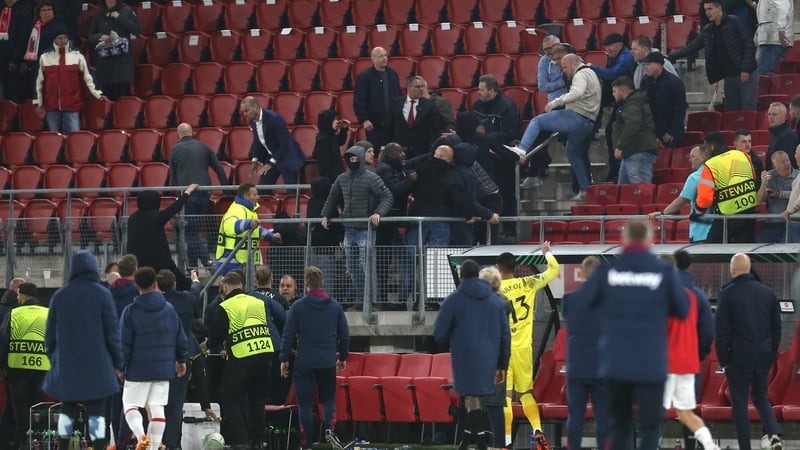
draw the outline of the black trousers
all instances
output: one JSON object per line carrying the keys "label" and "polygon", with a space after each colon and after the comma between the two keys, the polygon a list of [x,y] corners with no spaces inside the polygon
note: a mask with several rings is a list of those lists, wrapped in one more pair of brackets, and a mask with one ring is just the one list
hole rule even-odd
{"label": "black trousers", "polygon": [[162,439],[162,443],[167,447],[174,448],[178,448],[181,446],[182,432],[183,407],[185,402],[192,362],[190,360],[187,372],[183,377],[175,378],[170,381],[168,403],[165,407],[165,413],[166,425]]}
{"label": "black trousers", "polygon": [[663,403],[664,382],[654,383],[638,383],[615,380],[608,380],[607,384],[609,397],[610,427],[610,432],[609,436],[610,444],[609,448],[616,450],[632,450],[636,447],[633,439],[634,403],[639,405],[639,429],[641,438],[640,449],[645,450],[654,450],[658,449],[661,433],[661,425],[664,416]]}
{"label": "black trousers", "polygon": [[750,435],[750,421],[748,415],[748,391],[759,414],[765,431],[769,435],[781,433],[781,429],[775,416],[768,398],[768,379],[771,363],[765,360],[772,358],[760,358],[756,357],[753,364],[741,367],[737,365],[727,365],[726,370],[726,377],[730,390],[733,418],[736,429],[738,445],[740,450],[751,450]]}
{"label": "black trousers", "polygon": [[293,369],[292,378],[298,398],[302,448],[311,448],[313,428],[313,412],[315,407],[314,396],[315,388],[323,408],[323,428],[333,430],[335,426],[336,392],[336,368],[304,368],[295,366]]}
{"label": "black trousers", "polygon": [[[727,243],[755,243],[755,219],[745,219],[743,220],[728,220],[727,233]],[[724,224],[722,218],[714,220],[707,236],[706,243],[723,243],[723,230]]]}
{"label": "black trousers", "polygon": [[223,410],[221,428],[226,444],[233,445],[243,445],[251,442],[265,442],[265,411],[264,407],[267,402],[272,361],[272,353],[267,353],[240,359],[230,358],[226,362],[221,382],[220,395]]}
{"label": "black trousers", "polygon": [[26,435],[30,422],[29,416],[31,407],[35,404],[43,401],[44,395],[41,388],[46,371],[21,370],[9,369],[6,379],[7,386],[11,395],[10,400],[13,406],[13,410],[15,422],[14,440],[17,446],[22,446],[26,440]]}

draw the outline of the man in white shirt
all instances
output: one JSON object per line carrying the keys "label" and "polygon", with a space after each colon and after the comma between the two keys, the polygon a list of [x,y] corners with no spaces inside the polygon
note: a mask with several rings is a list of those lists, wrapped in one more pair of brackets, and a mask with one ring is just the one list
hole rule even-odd
{"label": "man in white shirt", "polygon": [[773,70],[783,58],[788,50],[793,45],[794,33],[794,11],[793,0],[761,0],[756,3],[748,0],[748,4],[755,8],[758,20],[758,27],[755,34],[755,41],[757,46],[757,75],[774,75]]}

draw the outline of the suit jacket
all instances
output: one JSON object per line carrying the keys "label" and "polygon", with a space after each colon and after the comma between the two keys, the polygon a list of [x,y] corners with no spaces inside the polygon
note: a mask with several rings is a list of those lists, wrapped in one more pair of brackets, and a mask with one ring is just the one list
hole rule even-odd
{"label": "suit jacket", "polygon": [[[275,161],[275,165],[282,171],[298,171],[306,164],[306,159],[298,143],[291,134],[285,121],[277,112],[264,108],[262,112],[262,123],[265,142]],[[251,121],[250,126],[254,136],[249,158],[256,158],[263,163],[270,162],[267,150],[258,138],[255,121]]]}
{"label": "suit jacket", "polygon": [[395,142],[407,148],[407,157],[413,157],[431,151],[430,146],[442,130],[442,119],[434,102],[426,98],[417,99],[415,107],[414,123],[412,127],[408,126],[407,118],[403,113],[403,107],[407,98],[406,96],[399,96],[391,100],[385,136],[385,143]]}

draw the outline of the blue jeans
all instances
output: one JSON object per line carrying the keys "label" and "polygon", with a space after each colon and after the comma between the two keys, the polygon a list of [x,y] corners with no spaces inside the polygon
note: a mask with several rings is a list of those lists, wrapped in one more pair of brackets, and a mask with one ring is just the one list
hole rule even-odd
{"label": "blue jeans", "polygon": [[335,287],[335,262],[336,258],[335,254],[329,253],[329,248],[323,249],[314,249],[312,257],[312,264],[317,267],[322,271],[324,282],[324,288],[332,297],[337,298]]}
{"label": "blue jeans", "polygon": [[786,47],[781,45],[759,45],[757,52],[757,75],[774,75],[774,69],[784,57],[790,47]]}
{"label": "blue jeans", "polygon": [[[345,227],[344,240],[344,246],[347,271],[351,279],[351,289],[352,297],[356,303],[362,303],[367,297],[365,289],[365,282],[367,274],[366,269],[367,246],[369,246],[370,251],[374,251],[376,231],[371,229],[369,244],[367,241],[368,230],[364,228]],[[373,275],[370,279],[374,281],[377,278]]]}
{"label": "blue jeans", "polygon": [[566,386],[566,397],[568,408],[567,431],[567,449],[572,450],[579,450],[581,446],[581,441],[583,434],[583,426],[587,403],[590,395],[593,406],[597,443],[596,448],[606,448],[605,444],[609,429],[608,394],[604,380],[598,379],[568,378]]}
{"label": "blue jeans", "polygon": [[68,134],[74,131],[78,131],[81,127],[80,118],[80,112],[71,112],[54,110],[46,112],[45,119],[49,130],[52,131],[62,132],[64,134]]}
{"label": "blue jeans", "polygon": [[[424,222],[422,225],[422,246],[445,247],[450,245],[450,224],[447,222]],[[417,223],[410,223],[406,238],[406,242],[410,249],[416,249],[419,244],[419,227]]]}
{"label": "blue jeans", "polygon": [[742,84],[740,80],[740,75],[724,77],[724,107],[725,111],[746,110],[757,110],[758,75],[755,71],[750,74],[748,82]]}
{"label": "blue jeans", "polygon": [[[756,237],[756,241],[759,243],[785,243],[786,241],[785,237],[786,227],[785,221],[780,223],[764,223]],[[795,243],[800,242],[800,223],[791,223],[789,226],[789,242]]]}
{"label": "blue jeans", "polygon": [[529,149],[538,136],[541,130],[556,131],[567,136],[566,154],[577,179],[580,191],[586,191],[590,183],[590,177],[588,153],[589,145],[595,123],[573,111],[564,109],[565,110],[554,110],[548,113],[538,115],[528,124],[519,146],[524,149]]}
{"label": "blue jeans", "polygon": [[203,216],[207,213],[209,207],[210,195],[209,191],[194,191],[190,196],[184,206],[184,214],[186,218],[186,222],[185,234],[187,245],[187,265],[190,267],[195,267],[198,260],[204,265],[210,260],[208,250],[205,243],[200,237],[199,233],[202,225]]}
{"label": "blue jeans", "polygon": [[651,183],[653,175],[653,169],[656,159],[656,155],[648,152],[638,152],[626,158],[622,159],[618,178],[618,185],[638,183]]}

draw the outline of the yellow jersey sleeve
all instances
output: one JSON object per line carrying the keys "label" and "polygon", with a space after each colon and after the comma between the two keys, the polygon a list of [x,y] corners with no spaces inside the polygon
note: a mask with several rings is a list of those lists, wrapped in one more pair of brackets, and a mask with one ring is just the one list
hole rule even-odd
{"label": "yellow jersey sleeve", "polygon": [[500,289],[512,305],[509,321],[511,332],[511,344],[512,348],[530,347],[532,344],[533,334],[534,308],[536,293],[560,274],[560,266],[551,252],[545,255],[549,267],[542,273],[525,277],[502,280]]}

